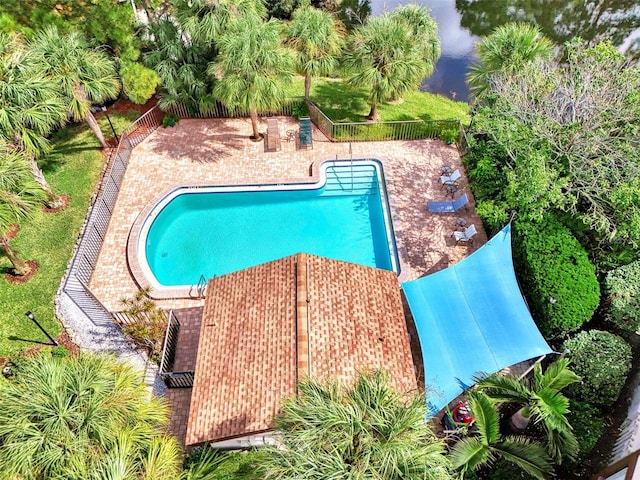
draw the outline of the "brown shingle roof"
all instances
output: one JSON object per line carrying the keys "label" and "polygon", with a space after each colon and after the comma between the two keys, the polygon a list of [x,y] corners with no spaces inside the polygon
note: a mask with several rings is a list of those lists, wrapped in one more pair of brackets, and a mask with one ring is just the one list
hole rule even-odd
{"label": "brown shingle roof", "polygon": [[267,430],[283,399],[294,394],[297,380],[309,373],[315,378],[338,378],[350,383],[358,370],[383,368],[391,373],[393,384],[402,391],[417,389],[398,282],[395,273],[306,254],[299,254],[272,262],[211,279],[208,284],[195,371],[195,375],[186,440],[187,445],[234,437]]}

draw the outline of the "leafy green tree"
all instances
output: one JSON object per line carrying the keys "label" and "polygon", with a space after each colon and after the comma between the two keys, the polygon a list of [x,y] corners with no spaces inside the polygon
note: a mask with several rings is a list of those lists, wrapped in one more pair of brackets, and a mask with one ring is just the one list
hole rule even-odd
{"label": "leafy green tree", "polygon": [[283,46],[280,34],[281,26],[279,22],[273,19],[266,22],[254,14],[237,20],[230,24],[226,32],[219,37],[217,44],[219,52],[216,62],[210,65],[209,73],[219,79],[214,87],[214,96],[231,109],[240,109],[249,112],[251,120],[254,140],[261,138],[258,128],[258,111],[279,108],[284,102],[286,95],[285,87],[291,82],[293,75],[293,61],[290,51]]}
{"label": "leafy green tree", "polygon": [[0,410],[0,469],[6,478],[38,479],[61,478],[76,480],[95,478],[172,480],[179,477],[181,452],[177,442],[164,431],[168,418],[166,405],[157,398],[150,398],[139,373],[111,358],[88,354],[66,357],[61,359],[43,354],[25,361],[13,379],[0,381],[0,398],[4,407]]}
{"label": "leafy green tree", "polygon": [[131,2],[114,2],[110,0],[93,0],[89,2],[81,0],[42,0],[25,2],[21,0],[6,0],[0,3],[0,11],[16,22],[28,37],[45,28],[54,26],[62,32],[68,33],[73,30],[78,30],[92,39],[95,44],[108,45],[117,56],[126,61],[136,61],[139,55],[140,41],[136,31],[138,27]]}
{"label": "leafy green tree", "polygon": [[487,94],[492,76],[499,72],[504,75],[510,75],[522,69],[526,64],[539,59],[550,59],[554,53],[554,46],[550,40],[543,36],[539,28],[525,23],[509,23],[498,27],[489,35],[476,44],[477,62],[472,65],[467,76],[467,80],[472,96],[476,99],[481,99]]}
{"label": "leafy green tree", "polygon": [[511,417],[511,425],[517,430],[525,430],[531,420],[542,425],[545,431],[547,442],[547,450],[550,456],[556,463],[561,464],[564,457],[574,460],[578,452],[578,444],[567,418],[569,410],[569,400],[560,392],[563,388],[580,381],[580,377],[568,369],[569,361],[564,357],[550,365],[543,374],[540,363],[535,364],[532,379],[525,378],[521,379],[511,374],[495,374],[480,380],[477,385],[481,391],[495,401],[513,403],[523,406]]}
{"label": "leafy green tree", "polygon": [[41,205],[45,198],[45,194],[40,184],[34,180],[28,160],[24,153],[10,149],[5,146],[0,145],[0,247],[10,262],[16,275],[24,275],[31,272],[28,263],[20,258],[10,245],[10,239],[8,235],[13,225],[21,219],[29,216],[34,209]]}
{"label": "leafy green tree", "polygon": [[530,218],[540,219],[550,210],[558,210],[575,218],[590,235],[594,243],[618,242],[634,246],[640,245],[640,163],[629,159],[640,158],[640,144],[637,140],[637,132],[640,125],[640,69],[629,65],[621,54],[608,43],[588,48],[580,41],[567,46],[567,59],[561,63],[542,61],[526,64],[518,71],[508,75],[494,74],[490,85],[491,104],[481,108],[474,121],[474,129],[498,144],[507,153],[508,163],[502,167],[507,170],[508,184],[503,196],[510,206]]}
{"label": "leafy green tree", "polygon": [[275,420],[275,427],[282,432],[281,446],[268,447],[263,462],[265,479],[287,479],[292,478],[323,479],[382,478],[388,480],[432,479],[437,480],[453,479],[445,453],[443,441],[438,439],[425,421],[426,409],[424,397],[419,395],[408,397],[400,394],[389,386],[389,376],[380,372],[360,374],[354,385],[348,388],[336,382],[327,384],[308,379],[299,385],[298,396],[284,402],[281,413]]}
{"label": "leafy green tree", "polygon": [[475,435],[470,435],[457,442],[450,453],[450,458],[453,466],[464,474],[472,471],[476,471],[491,464],[497,459],[502,459],[517,466],[529,475],[541,480],[548,479],[552,469],[551,461],[543,445],[522,436],[503,436],[499,430],[499,417],[497,409],[489,397],[480,391],[470,391],[466,393],[472,413],[475,419],[474,428]]}
{"label": "leafy green tree", "polygon": [[429,35],[433,33],[431,30],[416,34],[417,25],[407,20],[406,12],[398,14],[393,13],[369,19],[366,24],[356,29],[351,36],[343,57],[343,63],[347,71],[354,72],[347,78],[347,83],[356,87],[371,88],[369,97],[370,111],[367,118],[375,119],[377,106],[381,103],[401,97],[403,93],[419,86],[423,78],[432,73],[435,65],[433,58],[425,58],[425,47]]}
{"label": "leafy green tree", "polygon": [[215,80],[207,75],[207,65],[216,57],[211,47],[193,43],[170,18],[163,17],[156,23],[150,24],[148,36],[152,41],[143,55],[145,65],[155,70],[161,78],[161,87],[159,93],[159,106],[163,109],[167,109],[173,106],[184,106],[193,114],[208,111],[216,104],[211,94]]}
{"label": "leafy green tree", "polygon": [[85,120],[93,131],[104,148],[108,146],[97,122],[90,110],[93,103],[99,104],[117,97],[120,91],[120,84],[117,77],[115,63],[102,49],[90,48],[85,39],[77,32],[62,34],[55,28],[46,28],[35,36],[30,45],[33,60],[42,66],[45,75],[66,101],[67,108],[73,118]]}
{"label": "leafy green tree", "polygon": [[339,24],[329,12],[306,5],[297,9],[293,14],[292,19],[287,26],[288,44],[296,53],[296,67],[299,73],[305,77],[305,99],[309,97],[312,77],[324,76],[333,72],[337,66],[343,43],[343,37]]}

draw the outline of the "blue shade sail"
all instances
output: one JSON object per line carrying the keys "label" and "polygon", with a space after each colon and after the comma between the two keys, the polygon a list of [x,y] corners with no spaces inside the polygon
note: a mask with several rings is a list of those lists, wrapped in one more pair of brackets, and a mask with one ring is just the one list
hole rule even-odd
{"label": "blue shade sail", "polygon": [[427,402],[430,414],[434,415],[465,390],[474,384],[474,377],[495,372],[520,362],[552,352],[536,326],[525,303],[516,280],[512,259],[510,226],[508,225],[487,243],[471,255],[453,266],[419,279],[402,284],[417,328],[423,356]]}

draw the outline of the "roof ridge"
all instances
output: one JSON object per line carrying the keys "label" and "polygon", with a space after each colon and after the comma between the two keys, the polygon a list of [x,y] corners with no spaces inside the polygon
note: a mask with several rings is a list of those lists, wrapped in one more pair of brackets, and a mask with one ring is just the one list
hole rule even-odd
{"label": "roof ridge", "polygon": [[310,376],[311,361],[310,354],[309,322],[308,271],[308,266],[307,255],[304,253],[298,253],[295,265],[296,287],[296,363],[297,380],[296,384],[304,378]]}

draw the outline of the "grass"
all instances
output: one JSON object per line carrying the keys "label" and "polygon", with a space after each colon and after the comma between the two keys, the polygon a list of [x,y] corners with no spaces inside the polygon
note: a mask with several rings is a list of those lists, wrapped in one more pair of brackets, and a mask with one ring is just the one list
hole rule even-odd
{"label": "grass", "polygon": [[[468,103],[462,102],[457,102],[440,95],[415,90],[404,95],[401,102],[383,104],[378,106],[379,121],[426,120],[459,120],[467,125],[470,119]],[[365,122],[370,109],[367,99],[369,93],[367,89],[361,88],[357,89],[347,86],[342,80],[328,79],[312,79],[310,98],[334,123],[345,122]],[[298,76],[287,93],[292,96],[302,96],[304,92],[303,78]]]}
{"label": "grass", "polygon": [[[54,338],[62,332],[62,328],[55,316],[54,299],[69,260],[89,206],[90,200],[103,165],[103,156],[99,149],[99,143],[86,124],[76,124],[57,132],[52,139],[54,150],[38,162],[49,184],[56,193],[70,195],[71,201],[69,207],[57,213],[47,214],[38,209],[32,217],[20,222],[21,229],[17,237],[11,244],[23,259],[36,260],[40,266],[36,275],[26,283],[19,285],[9,284],[4,277],[0,278],[0,357],[8,357],[24,349],[48,341],[43,333],[23,315],[26,311],[31,310],[39,322]],[[134,113],[125,115],[109,114],[118,133],[138,115]],[[105,117],[101,114],[98,122],[106,136],[113,136]],[[6,273],[11,265],[5,257],[0,257],[0,273]]]}

